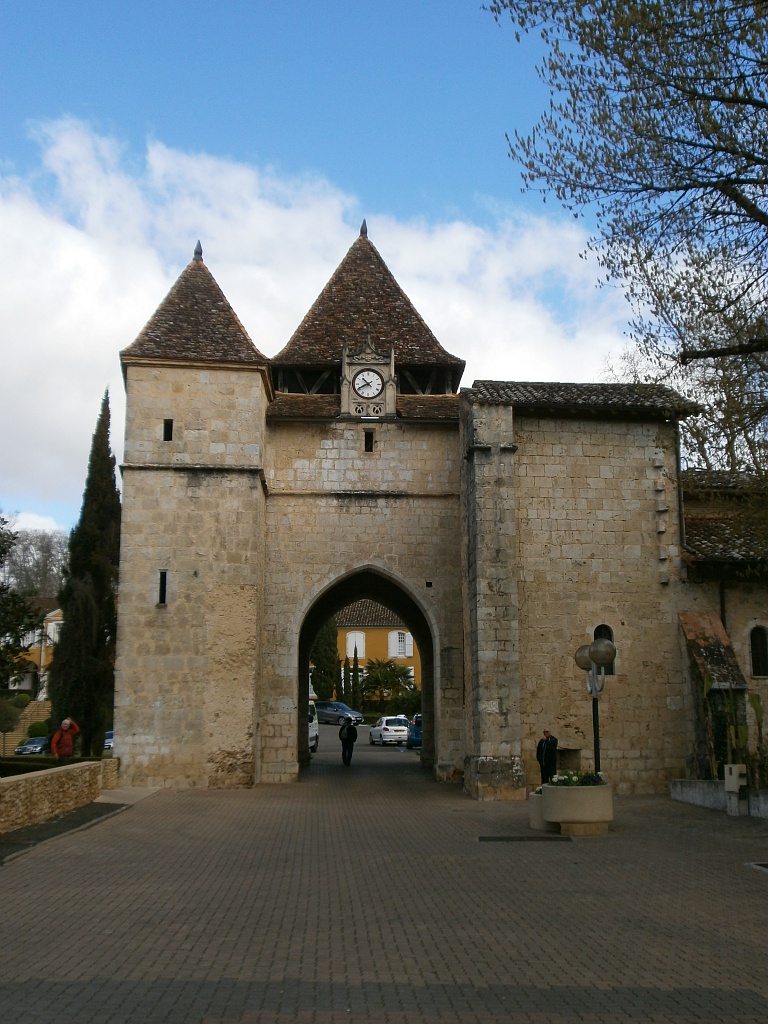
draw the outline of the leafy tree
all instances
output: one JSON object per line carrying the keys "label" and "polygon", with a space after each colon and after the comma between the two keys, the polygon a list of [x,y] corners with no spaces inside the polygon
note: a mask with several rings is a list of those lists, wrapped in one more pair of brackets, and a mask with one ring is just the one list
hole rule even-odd
{"label": "leafy tree", "polygon": [[[1,582],[0,587],[0,689],[7,689],[10,680],[18,673],[23,656],[29,648],[30,644],[26,642],[30,633],[40,628],[43,616],[33,605],[27,597],[21,595],[6,582]],[[8,558],[16,542],[16,535],[9,527],[8,520],[0,515],[0,567],[4,569]]]}
{"label": "leafy tree", "polygon": [[6,734],[15,730],[21,715],[22,709],[14,705],[11,701],[4,697],[0,697],[0,732],[3,736],[2,747],[2,755],[5,756],[6,752]]}
{"label": "leafy tree", "polygon": [[745,361],[734,357],[692,363],[686,366],[673,359],[662,367],[636,347],[627,346],[615,361],[607,360],[604,375],[608,380],[619,380],[629,383],[664,383],[699,404],[699,413],[680,422],[681,454],[689,465],[707,469],[750,474],[763,478],[768,470],[768,392],[759,374],[752,372]]}
{"label": "leafy tree", "polygon": [[326,700],[333,700],[334,690],[338,684],[340,669],[340,660],[338,656],[337,639],[337,630],[334,618],[330,618],[321,628],[316,637],[311,649],[310,660],[314,666],[312,674],[312,685],[319,699]]}
{"label": "leafy tree", "polygon": [[16,588],[20,593],[31,596],[48,597],[55,597],[63,584],[68,545],[68,538],[66,532],[61,530],[19,530],[16,534],[16,542],[3,568],[4,580]]}
{"label": "leafy tree", "polygon": [[[372,659],[367,662],[365,676],[362,682],[363,696],[366,706],[377,705],[380,714],[389,709],[409,713],[414,702],[414,696],[418,691],[408,668],[389,659]],[[420,693],[416,705],[420,704]]]}
{"label": "leafy tree", "polygon": [[578,217],[590,209],[596,217],[598,233],[591,243],[608,277],[620,282],[638,314],[632,333],[651,355],[677,355],[685,362],[707,355],[737,355],[763,374],[768,368],[768,150],[768,12],[764,3],[739,0],[593,0],[492,0],[488,7],[498,20],[508,15],[522,33],[539,32],[546,49],[537,71],[550,90],[550,104],[529,136],[510,139],[511,155],[522,164],[524,186],[550,192]]}
{"label": "leafy tree", "polygon": [[68,564],[59,598],[64,620],[49,674],[54,723],[69,715],[80,725],[83,754],[101,755],[105,730],[111,726],[113,710],[116,627],[116,602],[119,556],[120,522],[120,501],[115,479],[115,460],[109,444],[110,415],[108,396],[105,392],[92,443],[80,518],[69,538]]}

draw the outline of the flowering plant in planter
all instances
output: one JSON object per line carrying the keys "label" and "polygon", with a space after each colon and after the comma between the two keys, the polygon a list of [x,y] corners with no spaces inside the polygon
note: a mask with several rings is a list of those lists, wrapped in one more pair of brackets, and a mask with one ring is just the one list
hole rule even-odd
{"label": "flowering plant in planter", "polygon": [[604,785],[605,781],[601,773],[584,773],[573,771],[565,771],[551,777],[549,784],[557,786],[593,786]]}

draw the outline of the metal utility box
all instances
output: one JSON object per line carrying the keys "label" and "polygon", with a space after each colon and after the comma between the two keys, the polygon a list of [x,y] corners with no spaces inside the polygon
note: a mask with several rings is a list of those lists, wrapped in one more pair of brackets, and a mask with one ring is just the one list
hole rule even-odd
{"label": "metal utility box", "polygon": [[746,765],[740,764],[725,764],[725,789],[726,793],[732,792],[737,794],[741,788],[747,786],[747,774]]}

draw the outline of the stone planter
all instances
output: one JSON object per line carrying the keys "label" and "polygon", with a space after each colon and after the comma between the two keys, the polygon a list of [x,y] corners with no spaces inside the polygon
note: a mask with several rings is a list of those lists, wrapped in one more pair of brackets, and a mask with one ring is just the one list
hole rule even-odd
{"label": "stone planter", "polygon": [[554,822],[558,824],[562,835],[591,835],[607,833],[609,824],[613,819],[613,800],[612,785],[605,784],[594,786],[563,786],[543,785],[542,790],[542,817],[545,822]]}
{"label": "stone planter", "polygon": [[542,831],[553,832],[559,832],[559,825],[555,822],[545,821],[543,817],[543,802],[541,793],[533,792],[528,795],[529,817],[529,824],[531,828]]}

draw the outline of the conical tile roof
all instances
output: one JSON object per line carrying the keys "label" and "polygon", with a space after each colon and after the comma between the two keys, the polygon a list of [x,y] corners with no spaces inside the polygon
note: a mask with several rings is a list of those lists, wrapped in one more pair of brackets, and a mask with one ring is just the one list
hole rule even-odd
{"label": "conical tile roof", "polygon": [[343,345],[347,344],[351,352],[359,351],[368,340],[378,350],[385,354],[393,344],[396,364],[415,366],[444,366],[453,368],[460,373],[464,366],[464,361],[448,353],[440,344],[398,284],[375,247],[368,238],[364,221],[360,234],[286,346],[270,362],[277,366],[326,366],[341,363]]}
{"label": "conical tile roof", "polygon": [[130,362],[135,359],[158,359],[179,361],[266,364],[267,359],[254,345],[214,278],[202,260],[202,250],[198,241],[194,258],[184,270],[163,301],[132,344],[121,352],[121,360]]}

